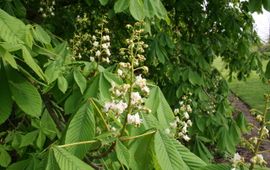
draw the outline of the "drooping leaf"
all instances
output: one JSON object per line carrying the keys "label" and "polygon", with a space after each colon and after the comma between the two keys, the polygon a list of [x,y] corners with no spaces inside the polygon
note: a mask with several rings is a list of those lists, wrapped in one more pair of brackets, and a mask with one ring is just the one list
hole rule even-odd
{"label": "drooping leaf", "polygon": [[221,164],[215,165],[214,164],[210,165],[204,166],[198,169],[199,170],[231,170],[232,169],[231,166],[225,164]]}
{"label": "drooping leaf", "polygon": [[39,66],[35,61],[26,47],[22,47],[22,54],[24,55],[22,55],[25,62],[42,80],[45,80],[45,76],[42,70]]}
{"label": "drooping leaf", "polygon": [[243,133],[249,132],[248,131],[247,127],[248,129],[248,123],[243,113],[242,112],[238,114],[236,118],[236,121],[238,126],[241,130]]}
{"label": "drooping leaf", "polygon": [[103,100],[106,99],[110,99],[110,93],[109,89],[111,88],[111,83],[114,82],[117,84],[121,83],[121,81],[114,75],[113,74],[106,71],[105,71],[95,75],[97,76],[93,78],[92,81],[86,90],[84,96],[86,99],[90,97],[99,97]]}
{"label": "drooping leaf", "polygon": [[144,5],[142,1],[143,0],[130,0],[130,3],[129,10],[131,14],[135,19],[140,21],[144,19],[145,18]]}
{"label": "drooping leaf", "polygon": [[153,166],[152,160],[153,162],[154,148],[154,134],[150,135],[148,135],[142,138],[140,138],[136,139],[136,142],[132,142],[129,146],[129,150],[131,158],[131,160],[135,160],[130,162],[130,168],[133,169],[151,169],[155,168]]}
{"label": "drooping leaf", "polygon": [[57,84],[59,89],[64,93],[65,93],[68,88],[68,83],[64,76],[59,76],[57,80]]}
{"label": "drooping leaf", "polygon": [[104,6],[105,5],[110,1],[108,0],[99,0],[100,3],[102,3],[100,4]]}
{"label": "drooping leaf", "polygon": [[9,64],[10,64],[10,67],[11,65],[14,69],[18,69],[18,68],[17,64],[13,56],[5,49],[1,46],[0,47],[0,55],[4,60],[5,61]]}
{"label": "drooping leaf", "polygon": [[2,145],[0,145],[0,166],[5,167],[7,167],[11,162],[11,157],[7,151],[6,151]]}
{"label": "drooping leaf", "polygon": [[203,166],[206,166],[207,164],[193,153],[188,149],[184,146],[178,141],[174,139],[171,139],[177,149],[177,150],[181,156],[186,165],[192,170],[196,170]]}
{"label": "drooping leaf", "polygon": [[8,80],[5,73],[4,66],[2,65],[0,65],[0,99],[0,125],[6,121],[10,115],[12,110],[12,101],[11,94],[8,82]]}
{"label": "drooping leaf", "polygon": [[7,42],[15,44],[16,43],[23,43],[23,41],[19,38],[23,36],[22,34],[23,34],[26,28],[24,23],[18,19],[15,19],[17,18],[11,16],[1,9],[0,10],[0,27],[1,29],[0,34],[0,38]]}
{"label": "drooping leaf", "polygon": [[83,94],[86,88],[87,82],[85,78],[80,71],[76,70],[72,73],[74,73],[74,77],[75,81],[79,87],[82,94]]}
{"label": "drooping leaf", "polygon": [[130,1],[131,0],[117,0],[115,4],[114,5],[114,9],[115,13],[119,13],[127,9],[128,9]]}
{"label": "drooping leaf", "polygon": [[176,147],[170,138],[166,135],[162,133],[159,132],[155,134],[154,146],[156,155],[158,162],[158,163],[162,170],[171,170],[182,169],[189,170],[190,168],[186,165]]}
{"label": "drooping leaf", "polygon": [[270,79],[270,61],[269,61],[266,67],[266,69],[265,74],[266,78]]}
{"label": "drooping leaf", "polygon": [[35,40],[40,41],[42,43],[46,44],[50,44],[51,40],[50,36],[48,34],[41,26],[37,25],[36,24],[33,30],[33,33]]}
{"label": "drooping leaf", "polygon": [[[85,141],[93,139],[95,135],[95,122],[94,113],[91,107],[90,106],[89,102],[85,102],[79,109],[75,114],[74,116],[70,122],[66,133],[65,142],[66,144],[71,143]],[[84,158],[83,157],[86,153],[90,147],[88,143],[84,145],[79,145],[72,147],[68,148],[68,151],[74,155],[75,155],[80,158]]]}
{"label": "drooping leaf", "polygon": [[151,114],[155,115],[155,116],[158,120],[160,124],[159,126],[161,126],[158,128],[165,128],[169,127],[169,125],[174,119],[174,115],[162,92],[159,88],[159,87],[156,86],[151,89],[148,99],[146,101],[146,105],[150,110],[151,108]]}
{"label": "drooping leaf", "polygon": [[130,154],[128,149],[121,141],[117,140],[116,143],[116,154],[119,161],[127,167],[129,167],[130,163]]}
{"label": "drooping leaf", "polygon": [[29,82],[19,74],[15,71],[13,71],[9,70],[8,75],[9,80],[9,85],[13,99],[20,108],[27,114],[31,116],[36,117],[40,116],[42,108],[42,100],[40,95],[37,89]]}
{"label": "drooping leaf", "polygon": [[48,155],[47,161],[46,168],[45,170],[59,170],[60,169],[58,165],[54,156],[53,150],[51,149],[50,148]]}
{"label": "drooping leaf", "polygon": [[158,16],[156,17],[161,18],[165,19],[167,14],[166,10],[161,1],[159,0],[145,0],[144,3],[145,13],[147,17],[151,18],[155,16]]}
{"label": "drooping leaf", "polygon": [[75,156],[73,155],[69,152],[62,148],[56,146],[52,148],[53,150],[56,161],[60,169],[61,170],[91,170],[94,168],[92,168],[88,165]]}
{"label": "drooping leaf", "polygon": [[249,6],[248,6],[250,11],[253,12],[257,11],[258,12],[262,11],[261,10],[262,4],[262,0],[249,0]]}
{"label": "drooping leaf", "polygon": [[8,166],[7,170],[22,170],[26,169],[29,164],[30,160],[29,159],[20,161],[14,163],[9,166]]}

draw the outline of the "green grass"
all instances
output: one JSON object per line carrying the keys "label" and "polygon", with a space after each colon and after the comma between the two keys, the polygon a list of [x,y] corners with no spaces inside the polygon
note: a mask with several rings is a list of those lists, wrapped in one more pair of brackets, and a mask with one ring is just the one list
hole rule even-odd
{"label": "green grass", "polygon": [[[229,86],[231,90],[252,108],[254,108],[262,111],[264,108],[264,94],[266,93],[270,93],[270,85],[264,84],[259,77],[254,71],[246,81],[238,81],[237,79],[233,79],[232,82],[229,82]],[[228,72],[225,68],[220,58],[218,58],[214,63],[215,67],[218,68],[225,77],[227,76]]]}

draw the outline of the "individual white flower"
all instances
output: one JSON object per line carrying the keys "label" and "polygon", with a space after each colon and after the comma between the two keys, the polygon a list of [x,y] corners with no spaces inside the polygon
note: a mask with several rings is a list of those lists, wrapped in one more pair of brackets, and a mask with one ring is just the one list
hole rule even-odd
{"label": "individual white flower", "polygon": [[112,107],[112,103],[111,102],[107,102],[106,104],[105,102],[104,108],[104,112],[108,112],[111,107]]}
{"label": "individual white flower", "polygon": [[141,74],[137,76],[136,76],[135,80],[135,84],[141,88],[145,87],[146,85],[146,79],[142,78],[141,75]]}
{"label": "individual white flower", "polygon": [[105,43],[101,45],[103,49],[108,49],[107,43]]}
{"label": "individual white flower", "polygon": [[143,102],[142,101],[142,99],[139,93],[140,92],[132,92],[131,95],[131,104],[135,105],[135,104]]}
{"label": "individual white flower", "polygon": [[179,109],[178,108],[174,110],[174,113],[177,114],[179,113]]}
{"label": "individual white flower", "polygon": [[188,127],[186,123],[184,121],[184,124],[181,131],[183,132],[181,133],[185,133],[183,134],[187,133],[187,127]]}
{"label": "individual white flower", "polygon": [[244,162],[244,158],[239,155],[239,153],[235,153],[233,159],[231,160],[232,162],[232,166],[235,167],[236,167],[240,164]]}
{"label": "individual white flower", "polygon": [[188,112],[192,112],[192,109],[190,105],[187,105],[186,108]]}
{"label": "individual white flower", "polygon": [[188,135],[184,135],[183,138],[185,141],[189,141],[191,139]]}
{"label": "individual white flower", "polygon": [[180,105],[184,105],[182,104],[185,102],[181,101],[179,103]]}
{"label": "individual white flower", "polygon": [[95,60],[95,58],[91,56],[90,59],[91,62],[94,62]]}
{"label": "individual white flower", "polygon": [[190,120],[188,120],[187,123],[188,126],[192,126],[192,121]]}
{"label": "individual white flower", "polygon": [[94,35],[93,34],[92,38],[95,42],[96,39],[96,36]]}
{"label": "individual white flower", "polygon": [[177,122],[175,121],[170,123],[169,123],[172,128],[175,129],[177,126]]}
{"label": "individual white flower", "polygon": [[115,132],[116,130],[116,128],[112,126],[111,129],[112,132]]}
{"label": "individual white flower", "polygon": [[134,124],[135,126],[139,126],[142,122],[142,120],[137,112],[135,115],[128,114],[127,121],[128,124]]}
{"label": "individual white flower", "polygon": [[267,164],[267,163],[264,159],[262,154],[258,154],[256,155],[249,160],[252,162],[252,163],[262,165]]}
{"label": "individual white flower", "polygon": [[263,120],[263,116],[261,115],[257,115],[256,118],[257,121],[262,122]]}
{"label": "individual white flower", "polygon": [[170,129],[168,128],[165,129],[165,134],[169,135],[170,133]]}
{"label": "individual white flower", "polygon": [[105,50],[105,51],[108,56],[112,55],[111,54],[110,50],[108,49]]}
{"label": "individual white flower", "polygon": [[99,42],[95,41],[93,44],[94,47],[97,47],[99,44]]}
{"label": "individual white flower", "polygon": [[123,75],[123,71],[120,69],[118,69],[117,72],[118,76],[122,77],[121,76]]}
{"label": "individual white flower", "polygon": [[189,115],[188,112],[184,112],[183,115],[185,119],[189,119]]}
{"label": "individual white flower", "polygon": [[142,91],[146,93],[148,95],[150,93],[150,89],[146,86],[142,88]]}
{"label": "individual white flower", "polygon": [[80,53],[79,52],[78,58],[81,59],[82,57]]}
{"label": "individual white flower", "polygon": [[262,136],[267,136],[268,138],[269,134],[269,131],[266,127],[265,125],[262,130]]}
{"label": "individual white flower", "polygon": [[95,54],[98,58],[101,54],[101,53],[98,49]]}
{"label": "individual white flower", "polygon": [[102,58],[102,61],[108,63],[110,63],[110,60],[107,56],[106,58]]}

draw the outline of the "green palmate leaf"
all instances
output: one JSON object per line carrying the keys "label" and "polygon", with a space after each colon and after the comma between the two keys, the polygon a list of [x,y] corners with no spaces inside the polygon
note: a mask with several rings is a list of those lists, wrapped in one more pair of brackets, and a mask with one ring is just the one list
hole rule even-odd
{"label": "green palmate leaf", "polygon": [[9,85],[13,99],[20,108],[27,114],[31,116],[36,117],[40,116],[42,108],[42,100],[40,95],[38,91],[35,87],[19,74],[15,71],[9,70],[8,75],[9,80]]}
{"label": "green palmate leaf", "polygon": [[266,67],[265,75],[267,79],[270,79],[270,61],[269,61]]}
{"label": "green palmate leaf", "polygon": [[114,82],[117,84],[120,84],[121,82],[118,77],[111,73],[106,71],[105,71],[96,75],[93,79],[89,86],[85,92],[85,97],[86,99],[90,97],[99,97],[103,100],[106,99],[110,99],[110,93],[109,89],[111,88],[111,83]]}
{"label": "green palmate leaf", "polygon": [[23,43],[23,41],[19,38],[22,37],[26,28],[25,24],[21,21],[17,19],[16,18],[11,16],[1,9],[0,10],[0,29],[1,27],[0,35],[0,39],[2,39],[7,42],[14,43]]}
{"label": "green palmate leaf", "polygon": [[35,25],[33,31],[33,35],[35,39],[36,40],[42,43],[46,44],[50,44],[51,40],[50,36],[49,36],[45,30],[40,26],[39,25]]}
{"label": "green palmate leaf", "polygon": [[248,6],[250,11],[252,12],[259,11],[257,12],[261,11],[262,4],[262,0],[250,0],[249,2],[249,6]]}
{"label": "green palmate leaf", "polygon": [[167,128],[169,125],[174,119],[174,115],[171,109],[159,87],[156,86],[151,89],[149,97],[146,101],[146,105],[150,110],[151,108],[151,113],[157,118],[161,126],[158,128]]}
{"label": "green palmate leaf", "polygon": [[59,89],[64,93],[65,93],[68,88],[68,83],[66,79],[64,78],[66,77],[60,76],[59,76],[57,80],[57,84]]}
{"label": "green palmate leaf", "polygon": [[36,146],[41,149],[42,149],[46,140],[46,138],[45,134],[41,131],[39,131],[38,134],[36,141]]}
{"label": "green palmate leaf", "polygon": [[238,126],[241,130],[244,134],[245,133],[248,132],[248,128],[247,130],[248,126],[248,123],[243,113],[242,112],[238,114],[236,120]]}
{"label": "green palmate leaf", "polygon": [[202,79],[197,72],[195,72],[191,70],[189,70],[188,79],[191,84],[196,85],[201,85],[202,83]]}
{"label": "green palmate leaf", "polygon": [[121,141],[117,140],[116,143],[116,154],[119,161],[127,167],[129,167],[130,163],[130,154],[128,149]]}
{"label": "green palmate leaf", "polygon": [[9,154],[4,148],[1,144],[0,147],[0,166],[5,167],[7,167],[11,162],[11,158]]}
{"label": "green palmate leaf", "polygon": [[50,149],[48,155],[47,162],[45,170],[59,170],[60,169],[58,165],[54,156],[54,154],[52,149]]}
{"label": "green palmate leaf", "polygon": [[[94,113],[91,107],[90,106],[89,102],[85,102],[79,109],[71,120],[67,130],[65,140],[65,144],[83,141],[92,140],[95,135],[95,122]],[[83,157],[86,153],[90,147],[89,144],[87,145],[79,145],[72,147],[68,148],[68,151],[74,155],[75,155],[80,158],[84,158]]]}
{"label": "green palmate leaf", "polygon": [[269,12],[270,10],[270,0],[262,0],[263,5],[264,9],[268,10]]}
{"label": "green palmate leaf", "polygon": [[60,169],[61,170],[91,170],[94,168],[92,168],[88,165],[73,155],[69,152],[62,148],[56,146],[52,148],[54,153],[55,159]]}
{"label": "green palmate leaf", "polygon": [[27,160],[19,161],[10,165],[11,166],[8,166],[7,170],[26,170],[30,162],[30,161],[28,158]]}
{"label": "green palmate leaf", "polygon": [[31,132],[30,132],[24,135],[21,135],[21,138],[19,147],[21,147],[21,148],[26,146],[33,145],[35,140],[36,140],[36,139],[38,135],[38,130],[36,130]]}
{"label": "green palmate leaf", "polygon": [[152,135],[148,135],[142,138],[136,139],[136,142],[132,142],[129,146],[129,150],[132,162],[131,160],[130,165],[131,169],[135,169],[139,170],[144,169],[154,169],[152,161],[154,153],[154,134]]}
{"label": "green palmate leaf", "polygon": [[130,0],[130,3],[129,10],[131,14],[135,19],[140,21],[144,19],[145,18],[144,5],[142,1],[143,0]]}
{"label": "green palmate leaf", "polygon": [[0,125],[6,121],[10,115],[12,110],[12,103],[11,93],[9,87],[8,80],[6,76],[5,70],[3,65],[0,65],[0,99]]}
{"label": "green palmate leaf", "polygon": [[186,165],[192,170],[197,170],[202,167],[207,165],[206,164],[206,163],[198,157],[188,149],[184,146],[178,141],[174,139],[171,139],[173,143],[177,149],[177,150],[181,156]]}
{"label": "green palmate leaf", "polygon": [[199,170],[231,170],[232,169],[231,166],[225,164],[213,165],[215,164],[211,165],[204,166],[200,168],[197,169]]}
{"label": "green palmate leaf", "polygon": [[87,82],[85,78],[80,71],[76,70],[72,73],[74,73],[74,77],[75,81],[79,87],[82,94],[83,94],[86,88],[87,84]]}
{"label": "green palmate leaf", "polygon": [[106,5],[109,1],[110,0],[99,0],[99,1],[102,5]]}
{"label": "green palmate leaf", "polygon": [[145,0],[144,3],[144,7],[146,16],[150,18],[156,16],[159,18],[161,18],[165,19],[167,14],[167,12],[165,8],[160,0]]}
{"label": "green palmate leaf", "polygon": [[45,76],[42,70],[35,61],[26,47],[22,47],[22,54],[24,55],[22,55],[25,62],[41,79],[45,80]]}
{"label": "green palmate leaf", "polygon": [[155,152],[160,168],[164,170],[171,170],[182,169],[189,170],[190,168],[186,165],[177,149],[175,145],[170,138],[166,135],[162,133],[159,132],[155,134],[154,144]]}
{"label": "green palmate leaf", "polygon": [[0,58],[1,56],[4,60],[5,61],[9,64],[10,64],[10,67],[11,65],[14,69],[18,69],[18,68],[17,64],[13,56],[5,49],[1,46],[0,47]]}
{"label": "green palmate leaf", "polygon": [[130,1],[131,0],[117,0],[115,4],[114,5],[114,9],[115,13],[119,13],[124,11],[124,10],[128,9]]}

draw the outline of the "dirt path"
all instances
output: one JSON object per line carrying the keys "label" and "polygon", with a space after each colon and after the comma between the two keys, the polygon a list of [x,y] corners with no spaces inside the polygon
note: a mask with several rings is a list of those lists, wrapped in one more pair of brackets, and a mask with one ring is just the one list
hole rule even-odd
{"label": "dirt path", "polygon": [[[255,119],[250,113],[250,107],[240,99],[233,94],[231,94],[231,95],[229,98],[230,101],[233,106],[237,112],[243,112],[247,119],[249,123],[250,123],[258,127],[259,125],[257,121]],[[251,157],[251,152],[244,148],[239,147],[237,150],[237,152],[241,155],[245,157],[246,161],[249,161]],[[257,134],[257,129],[255,128],[253,128],[251,132],[243,136],[247,139],[253,136],[256,136]],[[264,142],[261,146],[260,150],[269,150],[270,148],[270,142]],[[263,154],[265,161],[269,164],[266,166],[270,167],[270,153],[268,152]]]}

